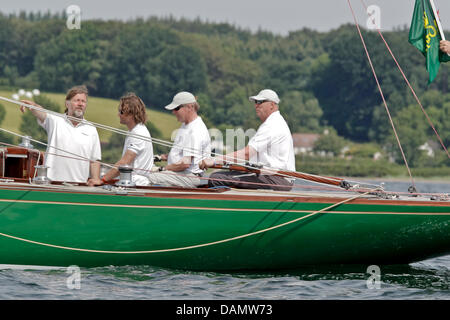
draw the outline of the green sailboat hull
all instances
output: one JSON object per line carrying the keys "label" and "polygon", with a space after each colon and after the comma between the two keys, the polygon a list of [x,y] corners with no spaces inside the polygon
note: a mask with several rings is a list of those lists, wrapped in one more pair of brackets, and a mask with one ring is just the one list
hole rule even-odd
{"label": "green sailboat hull", "polygon": [[272,270],[291,269],[311,265],[346,264],[387,264],[408,263],[450,253],[450,202],[434,202],[428,205],[424,202],[371,200],[348,202],[323,212],[317,212],[342,200],[330,197],[248,196],[213,194],[166,193],[125,195],[104,193],[5,188],[0,190],[0,264],[89,267],[111,265],[148,265],[180,269],[217,271],[224,270]]}

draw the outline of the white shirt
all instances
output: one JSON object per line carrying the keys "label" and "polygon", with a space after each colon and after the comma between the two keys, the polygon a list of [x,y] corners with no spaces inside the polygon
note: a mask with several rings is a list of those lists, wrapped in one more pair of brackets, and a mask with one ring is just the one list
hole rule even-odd
{"label": "white shirt", "polygon": [[168,164],[176,163],[186,156],[193,157],[190,166],[182,173],[201,173],[204,171],[199,168],[198,163],[204,159],[210,157],[211,151],[211,142],[208,130],[200,116],[197,116],[197,118],[186,125],[183,123],[181,127],[177,131],[173,147],[172,147],[168,156]]}
{"label": "white shirt", "polygon": [[264,166],[276,169],[283,170],[295,171],[295,159],[292,136],[289,127],[279,111],[274,112],[261,124],[256,133],[250,140],[248,144],[251,147],[256,150],[257,154],[250,158],[250,162],[260,164]]}
{"label": "white shirt", "polygon": [[49,167],[47,171],[49,180],[73,182],[87,182],[90,171],[90,160],[95,161],[101,159],[101,150],[99,137],[95,127],[84,122],[80,122],[75,126],[65,117],[61,117],[47,114],[43,123],[38,120],[38,123],[47,131],[48,139],[48,145],[45,158],[45,165]]}
{"label": "white shirt", "polygon": [[[127,135],[124,145],[122,156],[129,150],[137,154],[134,160],[130,165],[134,168],[132,175],[133,181],[136,175],[148,176],[153,165],[154,158],[153,153],[153,147],[151,141],[146,141],[137,137]],[[131,134],[143,136],[150,138],[152,138],[147,128],[144,124],[137,124],[130,132]]]}

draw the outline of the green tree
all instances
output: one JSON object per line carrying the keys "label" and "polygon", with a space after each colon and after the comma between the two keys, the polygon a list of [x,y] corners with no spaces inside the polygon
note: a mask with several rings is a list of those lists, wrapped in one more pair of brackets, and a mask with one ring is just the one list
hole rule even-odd
{"label": "green tree", "polygon": [[222,103],[224,107],[224,114],[219,115],[223,122],[225,122],[231,126],[234,127],[242,126],[244,122],[248,125],[252,126],[259,121],[256,116],[255,109],[253,103],[249,101],[247,93],[244,87],[237,87],[226,95],[223,99]]}
{"label": "green tree", "polygon": [[[13,144],[16,139],[15,138],[15,137],[8,133],[3,131],[0,131],[0,142],[11,144]],[[5,117],[6,113],[4,106],[1,103],[0,106],[0,124],[2,123]]]}
{"label": "green tree", "polygon": [[383,151],[379,145],[372,143],[365,143],[363,144],[356,144],[352,145],[346,153],[346,155],[351,156],[357,158],[367,158],[372,159],[376,153],[379,153],[383,155]]}
{"label": "green tree", "polygon": [[[411,105],[406,108],[393,119],[399,139],[401,143],[406,159],[411,167],[417,167],[423,164],[426,158],[425,152],[418,148],[429,140],[427,133],[427,124],[420,109],[415,105]],[[400,149],[394,135],[390,135],[386,140],[385,145],[394,157],[397,163],[404,163]]]}
{"label": "green tree", "polygon": [[319,139],[315,143],[313,149],[315,152],[319,152],[324,151],[324,152],[331,153],[335,156],[339,155],[344,147],[347,143],[343,137],[338,136],[334,129],[328,129],[326,134],[322,134]]}
{"label": "green tree", "polygon": [[164,98],[170,93],[156,91],[161,87],[159,78],[160,66],[162,62],[160,58],[164,51],[170,47],[176,46],[179,41],[175,33],[167,28],[159,26],[150,26],[140,23],[122,25],[118,31],[117,35],[113,36],[105,53],[105,62],[101,72],[101,76],[99,80],[99,93],[107,97],[118,98],[126,92],[134,92],[143,99],[147,105],[155,105],[160,106],[167,102]]}
{"label": "green tree", "polygon": [[[147,121],[146,126],[150,133],[152,138],[162,140],[164,139],[162,133],[151,121]],[[154,154],[158,154],[167,153],[168,148],[156,142],[153,142],[153,150]]]}
{"label": "green tree", "polygon": [[[381,97],[366,56],[360,40],[353,26],[344,26],[328,33],[324,39],[324,46],[329,58],[327,65],[318,69],[319,73],[313,76],[312,87],[317,98],[324,111],[324,118],[337,130],[340,135],[359,141],[366,141],[370,138],[368,128],[373,128],[373,121],[374,109],[382,103]],[[395,92],[401,93],[397,98],[403,96],[405,83],[395,64],[386,49],[380,42],[379,36],[373,32],[362,32],[386,100]],[[402,44],[401,35],[406,36],[406,31],[386,33],[384,36],[398,60],[405,64],[401,68],[413,71],[413,75],[410,79],[412,83],[417,85],[419,94],[426,87],[427,76],[422,80],[423,73],[416,65],[422,65],[420,53],[414,52],[413,47]],[[408,105],[411,94],[407,94],[401,103],[402,107]],[[372,131],[372,136],[377,136],[376,128]]]}
{"label": "green tree", "polygon": [[[168,103],[176,92],[187,91],[195,93],[199,93],[206,90],[206,65],[200,53],[194,48],[183,45],[176,45],[178,46],[169,47],[156,58],[144,65],[145,75],[144,80],[146,84],[144,96],[153,105],[161,106]],[[158,93],[157,95],[147,93],[147,92]]]}
{"label": "green tree", "polygon": [[310,59],[301,61],[293,60],[285,60],[273,59],[273,57],[268,57],[260,62],[260,63],[265,66],[263,76],[265,80],[265,87],[270,88],[274,88],[280,96],[281,96],[290,91],[296,91],[305,90],[309,88],[308,80],[310,79],[311,61]]}
{"label": "green tree", "polygon": [[11,19],[7,18],[0,14],[0,75],[4,75],[5,69],[8,65],[14,66],[18,64],[17,63],[19,52],[19,47],[17,42],[18,38],[16,26],[12,23]]}
{"label": "green tree", "polygon": [[84,84],[89,88],[94,95],[97,90],[99,80],[103,66],[103,54],[108,43],[98,38],[98,32],[94,25],[85,23],[82,29],[78,30],[66,30],[56,37],[47,42],[40,45],[35,58],[35,68],[41,85],[41,89],[52,91],[64,91],[76,84]]}
{"label": "green tree", "polygon": [[[436,107],[432,106],[427,109],[427,112],[432,122],[444,145],[448,150],[450,147],[450,101],[443,103],[441,108]],[[436,136],[434,131],[430,125],[428,125],[427,130],[428,135],[432,141],[435,141],[439,146],[439,151],[444,151],[440,144],[440,142]]]}
{"label": "green tree", "polygon": [[125,140],[125,135],[115,132],[113,132],[110,137],[107,144],[103,145],[102,148],[102,162],[105,163],[109,164],[113,164],[118,161],[121,157]]}
{"label": "green tree", "polygon": [[[226,122],[230,122],[227,118],[229,113],[234,118],[239,116],[238,124],[245,126],[252,124],[244,124],[246,117],[238,112],[239,106],[246,106],[248,101],[248,97],[262,89],[263,85],[257,80],[262,78],[262,67],[255,61],[246,57],[248,54],[247,50],[251,45],[235,37],[228,35],[223,39],[218,37],[207,37],[203,35],[190,35],[183,36],[184,43],[189,43],[193,46],[198,49],[204,60],[206,65],[207,79],[207,90],[203,93],[209,96],[210,106],[214,106],[208,112],[207,116],[210,121],[216,125]],[[236,123],[235,118],[231,122]],[[234,107],[232,111],[227,110]]]}
{"label": "green tree", "polygon": [[301,132],[305,133],[312,132],[320,132],[322,129],[320,125],[320,120],[323,113],[316,98],[310,93],[298,91],[289,91],[281,98],[280,111],[284,116],[292,132]]}

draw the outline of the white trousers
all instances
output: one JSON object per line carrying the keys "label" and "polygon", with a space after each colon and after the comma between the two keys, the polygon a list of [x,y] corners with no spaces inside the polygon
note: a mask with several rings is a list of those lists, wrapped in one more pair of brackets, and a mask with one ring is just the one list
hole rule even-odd
{"label": "white trousers", "polygon": [[195,188],[201,184],[206,184],[199,177],[191,173],[189,174],[178,174],[169,170],[168,172],[154,172],[150,173],[147,177],[148,180],[147,185],[157,185],[166,187],[173,186],[181,187],[186,188]]}

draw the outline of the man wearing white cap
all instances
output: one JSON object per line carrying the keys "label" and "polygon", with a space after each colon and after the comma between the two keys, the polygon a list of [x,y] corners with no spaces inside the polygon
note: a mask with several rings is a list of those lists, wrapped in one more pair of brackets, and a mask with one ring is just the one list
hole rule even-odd
{"label": "man wearing white cap", "polygon": [[[280,101],[276,92],[269,89],[264,89],[258,93],[258,95],[249,97],[250,101],[254,102],[255,110],[257,115],[262,123],[245,148],[223,156],[203,160],[200,164],[200,168],[206,168],[226,162],[236,163],[238,162],[249,161],[254,164],[262,165],[263,167],[278,170],[295,171],[295,160],[292,136],[288,126],[286,122],[280,113],[278,105]],[[288,179],[271,174],[269,170],[258,175],[254,173],[245,173],[237,171],[224,171],[211,174],[208,184],[211,186],[230,186],[239,188],[258,189],[290,190],[292,187],[292,182]]]}
{"label": "man wearing white cap", "polygon": [[211,155],[211,143],[208,130],[202,119],[197,113],[200,107],[194,95],[188,92],[179,92],[174,97],[172,103],[166,106],[165,109],[170,110],[182,124],[178,130],[172,147],[168,155],[166,154],[161,155],[161,159],[169,163],[164,167],[160,167],[158,172],[150,174],[148,178],[151,185],[172,186],[176,186],[190,188],[196,187],[202,183],[200,177],[203,176],[204,171],[198,167],[199,162]]}

